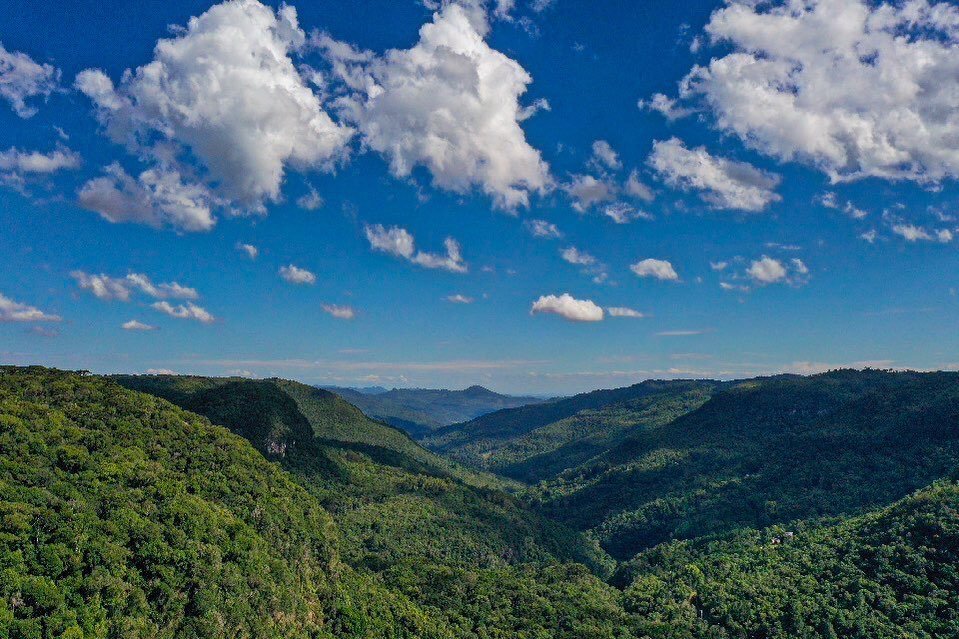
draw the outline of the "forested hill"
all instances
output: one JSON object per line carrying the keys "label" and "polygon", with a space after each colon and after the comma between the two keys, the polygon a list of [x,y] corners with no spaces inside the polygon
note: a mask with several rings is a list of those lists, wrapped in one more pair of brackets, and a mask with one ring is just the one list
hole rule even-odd
{"label": "forested hill", "polygon": [[591,530],[609,552],[622,559],[669,539],[685,539],[748,527],[758,528],[798,518],[853,514],[866,508],[888,504],[941,477],[959,465],[959,373],[896,373],[876,371],[838,371],[817,376],[768,378],[742,382],[715,395],[700,407],[661,427],[638,430],[616,446],[542,484],[534,491],[544,512],[581,530]]}
{"label": "forested hill", "polygon": [[[263,453],[294,474],[336,517],[341,527],[350,532],[345,551],[371,566],[387,561],[410,561],[447,555],[465,563],[497,565],[528,559],[573,558],[598,565],[603,561],[584,541],[523,508],[518,500],[496,489],[499,484],[495,477],[473,472],[423,449],[400,430],[367,418],[356,408],[330,392],[286,380],[258,380],[172,376],[116,376],[121,385],[164,397],[246,437]],[[397,534],[397,526],[406,526],[406,537]]]}
{"label": "forested hill", "polygon": [[648,381],[624,388],[600,390],[539,404],[498,411],[467,422],[440,429],[421,439],[421,443],[443,454],[478,468],[484,468],[529,482],[549,478],[566,469],[574,467],[615,445],[635,430],[663,424],[699,406],[725,385],[721,382],[677,380],[673,381]]}
{"label": "forested hill", "polygon": [[326,387],[358,407],[367,415],[400,428],[416,438],[424,436],[438,428],[452,424],[462,422],[502,409],[543,402],[541,398],[503,395],[480,386],[472,386],[463,390],[413,389],[393,389],[388,391],[372,393],[348,388]]}
{"label": "forested hill", "polygon": [[[342,533],[341,551],[345,561],[363,573],[370,573],[449,623],[465,625],[460,636],[471,637],[488,629],[553,623],[547,614],[534,623],[528,616],[559,605],[559,599],[616,602],[616,594],[595,575],[606,575],[611,568],[610,558],[581,534],[545,518],[501,490],[495,478],[464,469],[420,447],[401,431],[370,419],[333,393],[290,381],[164,376],[120,376],[113,378],[127,386],[163,396],[247,437],[269,458],[284,468],[330,512]],[[462,589],[467,582],[475,584],[474,597],[500,597],[504,606],[520,591],[540,591],[530,609],[474,609]],[[552,592],[546,584],[574,577],[574,586]],[[559,563],[572,561],[585,565],[558,569]],[[595,620],[589,612],[590,622],[609,627],[609,619]],[[560,633],[547,636],[578,636]]]}
{"label": "forested hill", "polygon": [[119,375],[112,378],[123,386],[162,397],[186,409],[206,416],[250,440],[257,448],[269,456],[281,457],[299,446],[312,445],[314,439],[343,446],[376,447],[380,456],[389,456],[392,461],[414,471],[455,477],[465,482],[480,485],[499,482],[494,478],[471,471],[424,449],[401,430],[366,416],[355,406],[332,392],[291,381],[276,379],[263,380],[161,375],[127,376]]}
{"label": "forested hill", "polygon": [[[532,458],[508,443],[495,451],[528,462],[540,454],[570,461],[580,452],[547,443],[578,440],[586,448],[612,442],[604,451],[529,489],[523,501],[498,489],[496,480],[438,458],[392,427],[369,419],[337,396],[295,382],[162,376],[104,378],[37,368],[0,367],[0,637],[15,639],[435,638],[440,639],[777,639],[855,637],[878,639],[959,637],[959,375],[839,371],[819,376],[767,378],[729,384],[699,382],[651,386],[636,396],[593,409],[597,435],[586,420],[564,429],[549,423]],[[587,537],[563,524],[585,531],[622,560],[616,567]]]}
{"label": "forested hill", "polygon": [[14,639],[83,638],[390,637],[451,636],[407,598],[352,570],[340,560],[335,522],[311,495],[239,436],[153,396],[132,392],[104,379],[50,370],[0,367],[0,636]]}
{"label": "forested hill", "polygon": [[814,525],[804,523],[761,530],[745,529],[719,539],[669,543],[639,555],[625,566],[617,579],[625,588],[626,609],[638,623],[638,636],[707,639],[722,637],[780,639],[898,638],[937,639],[959,637],[959,494],[959,473],[892,504],[855,517]]}

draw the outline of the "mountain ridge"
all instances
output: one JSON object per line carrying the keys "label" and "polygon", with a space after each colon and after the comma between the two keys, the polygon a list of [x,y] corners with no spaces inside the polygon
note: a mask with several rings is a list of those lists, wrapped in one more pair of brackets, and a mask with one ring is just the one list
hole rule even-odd
{"label": "mountain ridge", "polygon": [[339,387],[321,387],[339,395],[362,410],[367,415],[403,429],[413,437],[418,438],[446,425],[471,419],[499,409],[542,402],[542,398],[504,395],[479,385],[473,385],[461,390],[414,388],[397,388],[373,394],[354,389]]}

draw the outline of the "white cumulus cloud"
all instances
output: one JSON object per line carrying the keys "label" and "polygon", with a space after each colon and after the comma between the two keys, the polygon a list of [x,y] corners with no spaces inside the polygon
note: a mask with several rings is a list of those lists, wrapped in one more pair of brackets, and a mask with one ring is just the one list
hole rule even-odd
{"label": "white cumulus cloud", "polygon": [[520,123],[529,115],[519,101],[533,79],[517,62],[489,46],[485,39],[490,28],[483,7],[456,2],[443,5],[434,15],[432,22],[421,27],[418,42],[408,50],[391,50],[380,56],[357,51],[324,35],[314,39],[326,52],[337,74],[351,89],[338,103],[345,118],[359,127],[364,145],[386,156],[394,176],[408,177],[416,166],[426,166],[438,188],[464,194],[476,186],[491,197],[498,207],[509,210],[528,205],[530,193],[545,192],[551,185],[549,170],[539,151],[528,143]]}
{"label": "white cumulus cloud", "polygon": [[714,114],[717,126],[761,152],[783,160],[797,160],[817,167],[836,182],[872,177],[930,182],[959,177],[959,110],[955,109],[959,85],[959,8],[954,3],[913,0],[893,3],[858,0],[793,0],[766,2],[731,0],[712,14],[706,30],[712,42],[727,50],[704,66],[695,66],[680,83],[680,99],[701,103]]}
{"label": "white cumulus cloud", "polygon": [[529,219],[524,224],[528,231],[535,237],[553,239],[562,237],[562,234],[556,225],[547,221],[539,219]]}
{"label": "white cumulus cloud", "polygon": [[247,255],[251,260],[256,260],[259,254],[259,249],[255,245],[244,243],[238,243],[236,246],[237,250],[241,251]]}
{"label": "white cumulus cloud", "polygon": [[648,258],[631,265],[630,269],[638,276],[646,278],[649,277],[664,281],[679,281],[679,276],[673,266],[669,261],[652,258]]}
{"label": "white cumulus cloud", "polygon": [[634,169],[629,175],[626,182],[625,189],[628,195],[639,199],[645,202],[651,202],[655,199],[655,195],[650,187],[648,186],[640,179],[638,171]]}
{"label": "white cumulus cloud", "polygon": [[152,303],[151,307],[171,317],[182,319],[192,319],[207,324],[211,323],[215,321],[215,317],[203,308],[190,302],[175,306],[166,301]]}
{"label": "white cumulus cloud", "polygon": [[787,276],[787,270],[781,261],[767,256],[763,256],[758,260],[753,260],[747,270],[747,275],[760,284],[767,284],[779,282],[785,280]]}
{"label": "white cumulus cloud", "polygon": [[624,202],[614,202],[604,207],[603,213],[617,224],[627,224],[634,220],[640,219],[649,220],[653,219],[649,213],[638,209]]}
{"label": "white cumulus cloud", "polygon": [[895,223],[890,226],[890,230],[895,234],[903,238],[909,242],[915,242],[924,241],[931,242],[948,243],[953,240],[953,233],[949,229],[931,230],[924,227],[913,224],[905,223]]}
{"label": "white cumulus cloud", "polygon": [[[261,211],[266,201],[278,201],[287,166],[302,169],[329,168],[344,152],[353,130],[334,122],[324,109],[319,97],[311,90],[291,56],[303,48],[307,38],[298,25],[295,8],[285,4],[277,12],[255,0],[228,0],[193,18],[171,38],[157,42],[153,61],[124,75],[118,87],[101,70],[89,69],[77,75],[76,86],[94,102],[100,120],[112,138],[137,151],[143,159],[159,163],[156,172],[186,174],[184,155],[198,162],[205,182],[216,185],[217,192],[239,210]],[[174,215],[170,222],[187,230],[207,228],[213,224],[182,224],[183,219]],[[144,221],[138,216],[120,216],[126,221]]]}
{"label": "white cumulus cloud", "polygon": [[315,283],[317,278],[315,274],[306,269],[301,268],[291,264],[279,268],[279,275],[286,281],[293,284],[304,285],[311,285]]}
{"label": "white cumulus cloud", "polygon": [[451,303],[460,304],[471,304],[474,302],[474,298],[470,297],[460,294],[454,294],[446,297],[445,299]]}
{"label": "white cumulus cloud", "polygon": [[790,260],[781,260],[764,255],[758,259],[751,262],[745,273],[747,277],[760,286],[779,283],[784,283],[794,286],[800,286],[808,281],[809,270],[805,263],[799,258],[794,258]]}
{"label": "white cumulus cloud", "polygon": [[157,330],[158,327],[144,323],[138,320],[131,320],[122,324],[122,329],[129,331],[145,331],[145,332]]}
{"label": "white cumulus cloud", "polygon": [[7,100],[20,118],[28,118],[36,114],[36,108],[27,104],[27,99],[36,96],[46,97],[56,91],[59,84],[60,72],[51,65],[37,63],[25,53],[7,50],[0,42],[0,98]]}
{"label": "white cumulus cloud", "polygon": [[0,152],[0,171],[21,174],[47,174],[66,169],[74,169],[79,167],[81,162],[79,155],[69,149],[61,148],[47,153],[10,148],[6,151]]}
{"label": "white cumulus cloud", "polygon": [[131,273],[121,278],[114,277],[103,274],[89,274],[81,270],[76,270],[70,273],[81,289],[88,290],[97,298],[103,300],[110,300],[129,301],[133,291],[137,290],[155,299],[186,299],[195,300],[199,298],[198,292],[194,289],[174,282],[154,284],[148,276],[138,273]]}
{"label": "white cumulus cloud", "polygon": [[468,268],[463,259],[459,243],[454,238],[447,238],[444,242],[445,254],[430,253],[416,250],[413,236],[405,229],[394,226],[386,229],[382,224],[365,225],[365,234],[371,246],[375,250],[395,256],[426,268],[446,270],[457,273],[466,273]]}
{"label": "white cumulus cloud", "polygon": [[29,178],[37,176],[46,176],[62,170],[70,170],[78,168],[81,164],[81,158],[78,154],[66,148],[58,148],[50,152],[31,151],[11,148],[5,151],[0,151],[0,184],[8,186],[18,190],[23,191]]}
{"label": "white cumulus cloud", "polygon": [[297,199],[297,206],[305,210],[312,211],[317,210],[323,207],[325,202],[323,198],[315,189],[311,187],[308,192]]}
{"label": "white cumulus cloud", "polygon": [[578,212],[583,213],[600,204],[611,202],[616,198],[618,191],[616,184],[606,177],[598,178],[592,175],[584,174],[572,175],[570,182],[562,186],[573,202],[572,207]]}
{"label": "white cumulus cloud", "polygon": [[81,206],[97,213],[103,218],[112,223],[134,222],[158,228],[166,226],[188,231],[206,231],[216,225],[212,209],[217,201],[203,184],[184,182],[178,170],[160,167],[145,170],[136,178],[132,178],[119,164],[115,163],[105,168],[105,175],[87,181],[78,192],[78,199]]}
{"label": "white cumulus cloud", "polygon": [[599,166],[615,170],[622,168],[622,164],[617,153],[607,141],[603,140],[595,140],[592,146],[592,160]]}
{"label": "white cumulus cloud", "polygon": [[697,191],[705,202],[717,209],[731,209],[755,212],[761,211],[769,205],[782,199],[775,191],[780,181],[779,176],[756,168],[747,163],[733,161],[712,155],[703,147],[688,149],[680,139],[674,137],[668,140],[654,142],[648,163],[667,185],[687,191]]}
{"label": "white cumulus cloud", "polygon": [[596,264],[597,260],[595,257],[588,253],[581,251],[575,247],[571,246],[560,251],[560,254],[563,260],[571,264],[584,266],[588,266]]}
{"label": "white cumulus cloud", "polygon": [[32,306],[22,303],[16,302],[0,293],[0,322],[59,322],[62,318],[56,315],[46,313]]}
{"label": "white cumulus cloud", "polygon": [[603,320],[604,312],[602,308],[590,300],[581,300],[574,298],[567,292],[559,296],[553,295],[540,296],[532,305],[531,314],[549,313],[558,315],[570,321],[587,322],[595,322]]}

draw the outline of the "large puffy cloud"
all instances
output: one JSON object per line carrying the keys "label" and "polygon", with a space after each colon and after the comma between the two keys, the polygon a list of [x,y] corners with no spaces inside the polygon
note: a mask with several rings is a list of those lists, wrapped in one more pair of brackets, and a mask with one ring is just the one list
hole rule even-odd
{"label": "large puffy cloud", "polygon": [[49,314],[29,305],[14,301],[0,293],[0,322],[56,322],[61,321],[61,317],[56,315]]}
{"label": "large puffy cloud", "polygon": [[36,109],[28,104],[26,99],[37,96],[47,97],[56,90],[59,84],[60,72],[50,64],[39,64],[23,53],[8,51],[0,42],[0,97],[10,102],[13,109],[21,118],[28,118],[36,113]]}
{"label": "large puffy cloud", "polygon": [[558,315],[570,321],[589,322],[601,321],[604,317],[603,309],[590,300],[581,300],[574,298],[567,292],[559,296],[553,295],[540,296],[532,305],[531,314],[549,313]]}
{"label": "large puffy cloud", "polygon": [[895,3],[868,3],[861,0],[789,0],[780,3],[733,0],[712,15],[706,29],[712,41],[730,48],[731,52],[692,69],[680,85],[680,98],[700,103],[714,113],[718,127],[741,138],[747,145],[783,160],[798,160],[818,167],[836,182],[871,177],[929,182],[959,177],[959,110],[955,109],[959,85],[959,9],[952,3],[917,0]]}
{"label": "large puffy cloud", "polygon": [[466,273],[469,269],[463,260],[460,244],[454,238],[447,238],[444,242],[445,254],[430,253],[416,250],[413,236],[405,229],[394,226],[387,229],[381,224],[365,225],[365,234],[371,246],[375,250],[395,256],[426,268],[446,270],[457,273]]}
{"label": "large puffy cloud", "polygon": [[754,212],[763,210],[772,202],[780,201],[781,197],[774,191],[780,180],[779,176],[760,170],[747,163],[733,161],[712,155],[703,147],[688,149],[680,139],[674,137],[668,140],[654,142],[648,162],[664,182],[675,188],[698,191],[702,199],[713,207],[721,209],[733,209]]}
{"label": "large puffy cloud", "polygon": [[528,143],[520,123],[531,114],[519,102],[532,80],[529,74],[515,61],[490,47],[485,40],[489,28],[486,14],[477,4],[448,3],[435,13],[432,22],[421,27],[419,42],[408,50],[391,50],[381,57],[362,52],[324,36],[315,40],[326,52],[337,74],[352,90],[339,101],[343,115],[360,129],[366,146],[386,156],[394,175],[408,177],[417,165],[429,169],[435,186],[463,194],[476,186],[493,198],[496,205],[507,210],[528,205],[530,193],[544,191],[550,187],[549,169],[539,152]]}
{"label": "large puffy cloud", "polygon": [[[261,210],[265,202],[278,200],[287,165],[298,169],[327,168],[343,153],[353,131],[334,122],[324,110],[319,98],[307,85],[290,56],[305,44],[305,35],[298,25],[295,9],[284,5],[277,13],[255,0],[229,0],[192,19],[174,38],[158,41],[152,62],[124,75],[118,87],[100,70],[85,70],[78,75],[75,85],[95,103],[98,116],[110,136],[161,167],[155,170],[166,176],[188,174],[183,159],[186,149],[200,165],[201,178],[186,177],[183,181],[208,183],[237,210]],[[195,197],[187,196],[185,206],[189,214],[180,216],[168,201],[159,205],[150,200],[150,186],[130,199],[141,204],[138,215],[110,214],[110,218],[154,223],[157,216],[189,231],[210,227],[212,219],[195,220]],[[80,192],[116,200],[122,189],[110,188],[107,177]]]}

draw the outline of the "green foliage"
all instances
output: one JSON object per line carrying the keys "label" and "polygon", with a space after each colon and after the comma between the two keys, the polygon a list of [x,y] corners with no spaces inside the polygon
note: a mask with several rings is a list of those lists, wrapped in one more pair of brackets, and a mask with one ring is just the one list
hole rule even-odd
{"label": "green foliage", "polygon": [[623,568],[616,580],[629,584],[625,591],[625,607],[637,618],[641,633],[653,637],[712,637],[787,639],[811,637],[911,637],[927,639],[959,636],[959,609],[956,604],[959,587],[959,484],[946,480],[876,512],[826,525],[777,527],[760,531],[746,530],[715,541],[673,542],[641,554]]}
{"label": "green foliage", "polygon": [[[533,483],[554,477],[564,471],[578,466],[617,445],[633,434],[667,425],[675,419],[701,406],[716,392],[717,384],[696,382],[668,382],[658,391],[596,409],[582,410],[572,416],[536,429],[520,437],[512,439],[484,452],[485,468],[528,483]],[[647,392],[652,384],[647,382]]]}
{"label": "green foliage", "polygon": [[[342,534],[341,552],[345,561],[362,572],[374,575],[390,588],[396,588],[414,574],[420,579],[448,573],[470,573],[490,584],[520,565],[544,567],[570,561],[584,562],[602,575],[613,568],[605,553],[581,535],[531,512],[515,497],[493,487],[499,483],[489,476],[466,470],[420,447],[403,432],[367,418],[357,409],[331,393],[285,380],[233,380],[163,376],[116,378],[121,384],[170,398],[249,439],[258,448],[292,474],[333,515]],[[412,599],[441,619],[482,613],[467,599],[436,601],[432,587],[403,589]],[[524,622],[522,610],[475,616],[491,629]],[[584,567],[587,578],[579,579],[584,598],[590,589],[608,589]],[[526,574],[513,580],[533,589],[533,577]]]}
{"label": "green foliage", "polygon": [[613,557],[627,559],[637,552],[672,539],[688,539],[747,527],[758,528],[795,519],[854,513],[890,503],[945,475],[959,464],[959,375],[952,373],[900,373],[839,371],[811,377],[782,377],[747,381],[716,395],[700,407],[663,427],[636,431],[621,443],[586,463],[536,487],[532,492],[545,514],[583,530],[591,530]]}
{"label": "green foliage", "polygon": [[[101,379],[41,369],[0,368],[0,637],[283,637],[436,635],[423,613],[401,596],[383,594],[374,607],[344,596],[343,583],[358,579],[337,559],[335,530],[331,519],[309,494],[238,436],[154,397],[131,392]],[[386,618],[371,617],[366,610],[389,612]]]}
{"label": "green foliage", "polygon": [[633,431],[662,425],[702,404],[722,385],[716,382],[680,381],[648,381],[625,388],[595,391],[546,403],[498,411],[463,424],[457,424],[441,429],[422,439],[424,445],[474,467],[487,469],[528,482],[549,478],[565,469],[575,467],[618,443]]}
{"label": "green foliage", "polygon": [[[103,378],[41,369],[0,368],[0,639],[339,637],[416,639],[774,639],[824,637],[939,639],[959,634],[959,375],[841,371],[809,378],[782,377],[727,384],[704,382],[651,383],[518,410],[533,423],[517,425],[505,412],[488,416],[493,426],[470,434],[460,428],[446,431],[462,459],[485,450],[484,466],[527,479],[547,477],[526,495],[536,508],[502,489],[517,485],[461,466],[422,448],[401,431],[368,418],[337,395],[292,382],[160,376]],[[596,541],[627,561],[604,583],[612,567]]]}

